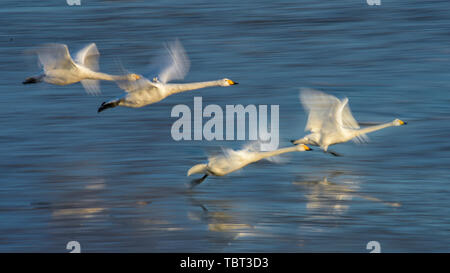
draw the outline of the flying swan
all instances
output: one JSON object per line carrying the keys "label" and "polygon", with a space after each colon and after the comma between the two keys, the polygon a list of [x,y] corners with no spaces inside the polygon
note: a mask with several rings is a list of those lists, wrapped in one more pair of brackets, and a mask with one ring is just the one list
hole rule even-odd
{"label": "flying swan", "polygon": [[177,93],[209,87],[220,86],[230,86],[238,83],[226,78],[220,80],[180,84],[169,84],[168,82],[172,80],[179,80],[183,79],[189,70],[190,63],[185,51],[180,42],[177,40],[167,45],[167,54],[159,59],[159,64],[164,66],[158,76],[151,81],[142,76],[138,81],[118,80],[118,86],[127,92],[125,94],[113,100],[102,103],[98,110],[100,112],[106,109],[118,106],[137,108],[158,102],[169,96]]}
{"label": "flying swan", "polygon": [[35,76],[29,77],[22,84],[27,84],[36,83],[44,81],[48,83],[59,85],[66,85],[74,83],[81,82],[87,93],[92,94],[96,94],[100,93],[99,83],[98,80],[106,80],[110,81],[125,80],[136,81],[141,77],[136,74],[131,74],[120,76],[106,74],[97,71],[99,67],[98,64],[99,53],[95,43],[91,43],[76,53],[75,61],[71,57],[68,48],[65,44],[46,44],[36,50],[40,63],[43,68],[43,73]]}
{"label": "flying swan", "polygon": [[359,125],[352,115],[348,103],[348,97],[341,100],[333,96],[313,89],[302,89],[300,93],[300,100],[305,110],[308,114],[308,118],[305,130],[312,132],[299,140],[290,140],[294,144],[306,144],[320,147],[324,151],[339,157],[339,154],[328,150],[328,147],[335,144],[346,142],[352,140],[358,143],[369,141],[365,134],[393,126],[400,126],[407,123],[397,118],[391,122],[379,125],[372,126],[360,129]]}
{"label": "flying swan", "polygon": [[283,148],[276,150],[263,152],[253,151],[249,149],[244,149],[236,151],[228,149],[225,154],[209,158],[209,162],[206,164],[197,164],[188,170],[187,176],[194,174],[205,174],[202,178],[193,181],[194,186],[199,184],[205,180],[208,175],[223,176],[240,169],[250,164],[258,161],[267,158],[290,152],[300,151],[308,151],[313,150],[306,145],[302,144],[293,147]]}

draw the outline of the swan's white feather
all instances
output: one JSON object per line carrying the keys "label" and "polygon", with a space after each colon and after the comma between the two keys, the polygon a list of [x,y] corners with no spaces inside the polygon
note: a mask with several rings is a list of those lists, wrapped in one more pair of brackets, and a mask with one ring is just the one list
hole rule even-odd
{"label": "swan's white feather", "polygon": [[[93,71],[99,71],[99,63],[98,59],[100,54],[97,48],[95,43],[91,43],[76,53],[75,61],[79,64],[83,65]],[[88,79],[86,80],[82,80],[81,83],[85,89],[87,93],[96,95],[101,93],[99,80],[94,80]]]}
{"label": "swan's white feather", "polygon": [[70,70],[76,67],[69,53],[67,46],[63,44],[46,44],[37,49],[39,61],[44,71],[56,70],[61,69],[68,69]]}
{"label": "swan's white feather", "polygon": [[135,81],[125,80],[117,80],[116,82],[119,87],[128,93],[139,91],[149,90],[157,88],[154,83],[153,83],[145,77],[141,77],[140,79]]}
{"label": "swan's white feather", "polygon": [[[334,134],[340,132],[342,128],[352,129],[355,130],[360,128],[357,122],[354,118],[352,114],[346,98],[341,101],[336,97],[314,89],[302,88],[300,94],[300,100],[304,108],[308,114],[308,118],[305,131],[311,131],[312,133],[329,134]],[[352,139],[356,142],[364,142],[368,139],[366,135],[360,135]]]}
{"label": "swan's white feather", "polygon": [[159,66],[158,80],[163,83],[167,83],[174,80],[180,80],[184,79],[190,68],[190,61],[179,39],[174,41],[166,44],[164,52],[159,56],[155,58],[152,62],[152,66]]}
{"label": "swan's white feather", "polygon": [[98,71],[99,69],[99,61],[98,61],[100,54],[97,48],[95,43],[91,43],[83,48],[79,51],[77,53],[75,59],[76,62],[83,65],[88,68],[94,71]]}

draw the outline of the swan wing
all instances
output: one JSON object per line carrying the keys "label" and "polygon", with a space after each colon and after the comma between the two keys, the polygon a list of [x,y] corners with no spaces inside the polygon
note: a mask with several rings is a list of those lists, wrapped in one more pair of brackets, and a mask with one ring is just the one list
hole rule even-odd
{"label": "swan wing", "polygon": [[90,69],[94,71],[98,71],[99,67],[99,61],[98,63],[100,53],[99,52],[97,48],[95,43],[91,43],[79,51],[77,53],[75,59],[77,63],[81,64]]}
{"label": "swan wing", "polygon": [[318,133],[324,129],[322,128],[333,128],[338,126],[336,118],[336,110],[340,105],[340,100],[333,96],[317,90],[305,88],[302,88],[300,94],[300,100],[304,108],[308,115],[307,123],[304,131],[310,131],[314,133]]}
{"label": "swan wing", "polygon": [[69,69],[67,70],[75,69],[76,67],[69,53],[68,47],[64,44],[45,44],[36,50],[38,55],[39,61],[44,71],[47,71],[61,69]]}
{"label": "swan wing", "polygon": [[[97,48],[95,43],[91,43],[79,51],[78,51],[76,55],[75,60],[78,64],[82,65],[89,69],[93,71],[99,71],[99,64],[98,60],[100,54]],[[97,95],[101,93],[100,89],[100,85],[98,80],[92,80],[82,80],[81,83],[85,89],[87,93]]]}
{"label": "swan wing", "polygon": [[163,83],[169,82],[173,80],[180,80],[184,79],[190,68],[190,62],[188,57],[180,41],[178,40],[174,40],[176,41],[166,44],[165,48],[166,50],[159,56],[152,61],[151,70],[159,72],[157,73],[159,81]]}
{"label": "swan wing", "polygon": [[141,77],[140,79],[135,81],[125,80],[117,80],[116,82],[119,87],[128,93],[133,92],[157,88],[157,86],[149,80],[147,78]]}
{"label": "swan wing", "polygon": [[235,171],[243,167],[253,161],[254,155],[255,153],[245,149],[236,151],[231,149],[224,149],[223,154],[210,157],[209,160],[209,165],[215,170],[219,170],[225,174]]}
{"label": "swan wing", "polygon": [[[360,129],[360,127],[358,123],[353,116],[350,109],[347,98],[346,98],[340,103],[342,103],[341,112],[340,111],[341,122],[341,126],[349,129],[356,130]],[[352,139],[354,140],[353,141],[357,143],[363,143],[368,142],[368,138],[366,134],[361,134]]]}
{"label": "swan wing", "polygon": [[100,85],[98,80],[94,80],[86,79],[87,80],[82,80],[80,81],[84,88],[87,93],[93,95],[97,95],[101,94]]}

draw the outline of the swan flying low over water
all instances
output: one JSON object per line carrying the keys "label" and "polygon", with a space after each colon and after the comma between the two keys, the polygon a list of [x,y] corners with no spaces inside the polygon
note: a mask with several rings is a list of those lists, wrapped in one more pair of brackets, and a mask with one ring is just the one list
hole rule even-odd
{"label": "swan flying low over water", "polygon": [[294,144],[304,144],[318,146],[323,150],[336,156],[340,156],[336,153],[328,150],[328,147],[335,144],[346,142],[352,140],[359,143],[368,141],[366,134],[372,132],[393,126],[400,126],[407,123],[397,118],[391,122],[379,125],[372,126],[360,129],[359,125],[353,116],[348,105],[348,97],[341,100],[333,96],[313,89],[302,89],[300,93],[300,100],[305,110],[308,114],[308,118],[305,131],[311,131],[311,133],[297,140],[290,140]]}
{"label": "swan flying low over water", "polygon": [[141,77],[136,74],[131,74],[120,76],[106,74],[97,71],[99,67],[98,64],[99,52],[94,42],[78,51],[74,61],[71,57],[68,48],[65,44],[46,44],[36,50],[40,63],[44,70],[41,74],[26,78],[23,84],[37,83],[44,81],[48,83],[59,85],[66,85],[78,82],[81,82],[87,93],[94,94],[100,93],[99,83],[98,80],[106,80],[110,81],[125,80],[136,81]]}
{"label": "swan flying low over water", "polygon": [[188,176],[199,173],[204,175],[203,177],[194,181],[193,186],[197,185],[204,181],[208,175],[223,176],[242,168],[250,164],[258,161],[267,158],[290,152],[300,151],[308,151],[313,150],[306,145],[302,144],[293,147],[283,148],[276,150],[263,152],[253,151],[249,149],[244,149],[237,151],[231,150],[227,150],[226,154],[209,158],[209,162],[206,164],[198,164],[189,169],[187,174]]}
{"label": "swan flying low over water", "polygon": [[199,82],[180,84],[169,84],[168,82],[172,80],[179,80],[184,78],[190,68],[190,63],[185,51],[180,42],[177,40],[167,45],[167,54],[164,58],[159,60],[166,66],[161,71],[158,76],[151,81],[143,77],[137,81],[121,80],[117,82],[120,88],[128,92],[113,100],[102,103],[98,110],[100,112],[106,109],[118,106],[137,108],[158,102],[169,96],[177,93],[209,87],[220,86],[229,86],[239,84],[227,78],[213,81]]}

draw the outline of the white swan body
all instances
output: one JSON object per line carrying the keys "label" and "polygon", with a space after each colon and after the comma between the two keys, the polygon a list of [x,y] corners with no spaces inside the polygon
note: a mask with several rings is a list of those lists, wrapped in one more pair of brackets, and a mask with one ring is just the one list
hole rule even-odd
{"label": "white swan body", "polygon": [[121,80],[117,81],[120,88],[127,92],[123,95],[110,101],[102,103],[98,110],[100,112],[106,109],[118,106],[138,108],[158,102],[171,95],[182,92],[204,88],[218,86],[230,86],[238,83],[226,78],[220,80],[179,84],[170,84],[169,81],[175,79],[183,79],[187,73],[190,65],[189,60],[180,42],[177,40],[167,46],[167,53],[164,59],[158,58],[165,66],[156,78],[151,81],[143,77],[137,81]]}
{"label": "white swan body", "polygon": [[209,162],[206,164],[198,164],[189,169],[187,174],[188,176],[199,173],[204,174],[200,182],[197,182],[197,184],[202,182],[208,175],[223,176],[233,172],[242,168],[250,164],[258,161],[263,159],[271,157],[290,152],[301,151],[307,151],[311,150],[307,145],[302,144],[287,148],[282,148],[277,150],[264,152],[252,151],[248,149],[245,149],[237,151],[232,150],[228,150],[226,154],[222,155],[216,156],[209,158]]}
{"label": "white swan body", "polygon": [[[326,152],[328,151],[328,147],[335,144],[346,142],[350,140],[357,142],[365,142],[369,140],[365,134],[393,126],[398,126],[407,124],[401,120],[397,119],[391,122],[361,129],[351,113],[347,98],[340,100],[335,97],[313,89],[303,89],[300,93],[300,99],[303,106],[308,113],[308,120],[304,131],[311,131],[311,133],[300,139],[290,141],[294,144],[306,144],[318,146]],[[329,152],[335,155],[337,153]]]}
{"label": "white swan body", "polygon": [[91,94],[96,94],[100,93],[99,80],[117,81],[118,80],[128,80],[133,81],[139,79],[140,75],[132,74],[119,76],[98,72],[98,63],[99,53],[95,43],[91,43],[79,51],[76,56],[74,61],[71,57],[68,49],[65,44],[48,44],[43,46],[36,51],[38,55],[39,61],[42,66],[44,71],[39,75],[27,78],[23,83],[26,84],[35,83],[43,81],[57,85],[66,85],[81,82],[86,91]]}

